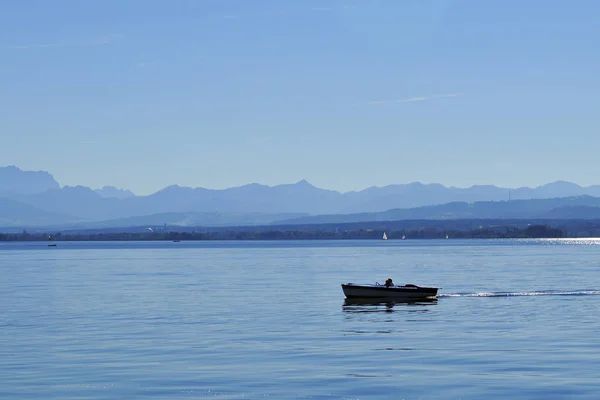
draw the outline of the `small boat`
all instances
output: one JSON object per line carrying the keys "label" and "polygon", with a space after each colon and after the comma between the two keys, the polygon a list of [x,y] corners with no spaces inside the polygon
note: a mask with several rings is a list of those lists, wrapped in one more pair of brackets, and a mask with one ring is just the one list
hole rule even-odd
{"label": "small boat", "polygon": [[388,239],[386,234],[384,231],[382,239],[385,240],[387,240]]}
{"label": "small boat", "polygon": [[406,238],[406,237],[404,234],[402,237],[402,240],[405,240]]}
{"label": "small boat", "polygon": [[423,287],[412,284],[408,284],[401,286],[393,285],[388,287],[379,283],[373,284],[358,284],[349,283],[341,285],[346,298],[381,298],[404,299],[414,299],[437,298],[438,287]]}
{"label": "small boat", "polygon": [[56,247],[56,244],[48,244],[48,247]]}
{"label": "small boat", "polygon": [[447,240],[449,237],[447,233],[445,237]]}

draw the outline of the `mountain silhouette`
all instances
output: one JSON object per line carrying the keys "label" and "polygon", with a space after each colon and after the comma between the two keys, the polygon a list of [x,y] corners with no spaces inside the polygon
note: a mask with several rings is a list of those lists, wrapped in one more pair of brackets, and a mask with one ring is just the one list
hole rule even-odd
{"label": "mountain silhouette", "polygon": [[[108,186],[95,190],[85,186],[60,186],[50,173],[42,171],[23,171],[16,167],[0,167],[0,198],[11,200],[11,207],[0,208],[0,217],[5,221],[17,221],[27,227],[40,221],[40,211],[66,224],[74,221],[124,223],[131,217],[143,224],[144,217],[155,222],[162,215],[168,220],[191,221],[200,224],[234,222],[241,225],[260,221],[275,221],[280,217],[287,220],[299,218],[305,221],[322,219],[341,220],[351,218],[404,218],[408,215],[430,218],[458,218],[476,213],[507,218],[512,215],[532,215],[515,206],[519,200],[569,198],[586,196],[600,197],[600,185],[583,187],[570,182],[559,181],[533,188],[504,188],[491,185],[475,185],[468,188],[447,187],[438,183],[427,184],[416,182],[376,187],[343,193],[337,191],[318,188],[303,179],[295,183],[269,186],[256,183],[220,190],[172,185],[147,196],[135,196],[131,191]],[[558,207],[576,206],[595,207],[589,199],[582,203],[556,204],[554,208],[545,208],[538,210],[540,214],[553,212],[557,215],[596,213],[595,209],[583,208],[559,211]],[[12,218],[10,210],[16,207],[16,202],[31,207],[31,219],[27,218],[27,208],[20,208],[19,219]],[[497,202],[488,206],[496,211],[484,212],[484,202]]]}
{"label": "mountain silhouette", "polygon": [[100,189],[93,190],[97,193],[104,198],[113,198],[122,199],[131,197],[135,196],[134,193],[127,189],[119,189],[113,186],[105,186]]}
{"label": "mountain silhouette", "polygon": [[576,219],[597,218],[600,214],[600,197],[583,196],[560,198],[519,200],[507,201],[483,201],[470,203],[464,202],[453,202],[444,204],[403,209],[393,209],[380,212],[348,214],[334,214],[315,216],[309,216],[279,221],[280,225],[299,225],[345,223],[375,221],[413,220],[426,219],[562,219]]}
{"label": "mountain silhouette", "polygon": [[77,218],[67,215],[53,213],[41,210],[30,205],[9,199],[0,197],[0,227],[12,227],[17,226],[21,227],[38,226],[42,226],[65,225],[75,223],[81,220]]}
{"label": "mountain silhouette", "polygon": [[15,166],[8,166],[6,167],[0,167],[0,196],[24,195],[28,195],[45,192],[45,191],[60,188],[59,184],[52,175],[44,171],[24,171]]}

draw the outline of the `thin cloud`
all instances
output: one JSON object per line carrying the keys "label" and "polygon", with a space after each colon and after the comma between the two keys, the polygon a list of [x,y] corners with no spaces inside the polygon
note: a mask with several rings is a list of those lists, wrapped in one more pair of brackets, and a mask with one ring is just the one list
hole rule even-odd
{"label": "thin cloud", "polygon": [[290,9],[272,10],[254,13],[236,14],[224,15],[223,18],[226,19],[255,18],[266,17],[273,17],[289,15],[307,14],[309,13],[326,12],[346,9],[355,8],[351,6],[342,6],[340,7],[322,7],[302,8]]}
{"label": "thin cloud", "polygon": [[403,99],[391,100],[377,100],[366,102],[367,105],[377,105],[397,103],[407,103],[427,101],[448,98],[452,98],[457,97],[463,95],[460,93],[451,93],[447,94],[439,94],[423,96],[412,97]]}
{"label": "thin cloud", "polygon": [[396,102],[403,103],[407,103],[425,101],[430,99],[433,97],[425,96],[418,96],[420,97],[415,97],[397,100],[396,101]]}
{"label": "thin cloud", "polygon": [[85,47],[106,45],[114,42],[122,38],[124,36],[121,34],[112,34],[108,35],[102,36],[96,38],[64,41],[60,42],[38,44],[34,44],[16,45],[10,46],[7,48],[14,50],[45,49],[52,48],[79,47]]}

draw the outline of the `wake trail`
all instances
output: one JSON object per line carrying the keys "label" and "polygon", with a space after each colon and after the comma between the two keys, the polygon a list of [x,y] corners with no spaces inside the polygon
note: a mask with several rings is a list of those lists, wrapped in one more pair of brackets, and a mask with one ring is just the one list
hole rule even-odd
{"label": "wake trail", "polygon": [[551,290],[544,290],[542,291],[520,292],[491,292],[469,293],[456,293],[438,294],[438,298],[447,297],[510,297],[533,296],[583,296],[600,295],[600,290],[565,291]]}

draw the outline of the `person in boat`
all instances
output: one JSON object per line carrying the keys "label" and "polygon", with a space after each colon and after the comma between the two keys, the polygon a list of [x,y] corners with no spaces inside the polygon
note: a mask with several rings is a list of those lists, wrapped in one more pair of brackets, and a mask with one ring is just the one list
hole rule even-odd
{"label": "person in boat", "polygon": [[385,286],[388,288],[392,286],[394,286],[392,279],[393,278],[388,278],[385,282]]}

